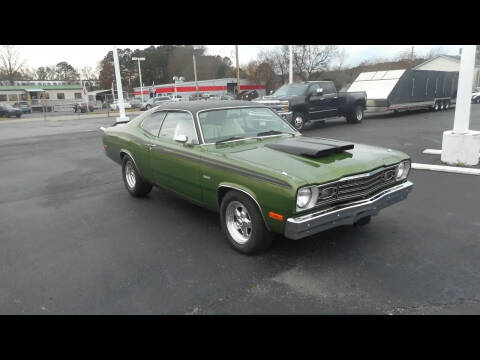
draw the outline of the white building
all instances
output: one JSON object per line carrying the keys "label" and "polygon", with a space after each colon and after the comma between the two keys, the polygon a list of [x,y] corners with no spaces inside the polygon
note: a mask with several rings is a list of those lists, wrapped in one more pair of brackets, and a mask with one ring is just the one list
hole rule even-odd
{"label": "white building", "polygon": [[[460,56],[443,55],[439,55],[420,64],[413,68],[415,70],[424,70],[447,71],[460,71]],[[480,61],[477,59],[475,64],[474,77],[472,88],[480,87]]]}
{"label": "white building", "polygon": [[84,101],[84,98],[81,85],[48,85],[44,86],[34,85],[15,85],[11,86],[0,86],[0,104],[8,104],[12,105],[17,102],[22,101],[28,101],[33,111],[38,110],[40,111],[46,105],[52,108],[60,106]]}

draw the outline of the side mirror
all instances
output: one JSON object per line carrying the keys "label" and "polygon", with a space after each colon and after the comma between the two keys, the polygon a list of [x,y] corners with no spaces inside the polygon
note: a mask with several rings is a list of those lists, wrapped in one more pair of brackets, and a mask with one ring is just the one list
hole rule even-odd
{"label": "side mirror", "polygon": [[322,96],[324,92],[323,88],[317,88],[316,93],[316,95],[321,96]]}
{"label": "side mirror", "polygon": [[179,135],[175,136],[174,140],[180,143],[184,144],[188,141],[188,137],[185,135]]}

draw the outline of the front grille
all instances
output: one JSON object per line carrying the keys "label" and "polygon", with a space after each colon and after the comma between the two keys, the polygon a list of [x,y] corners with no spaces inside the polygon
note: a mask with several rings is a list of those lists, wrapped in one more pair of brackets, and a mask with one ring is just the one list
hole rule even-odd
{"label": "front grille", "polygon": [[323,189],[335,187],[335,195],[327,199],[319,199],[316,204],[317,206],[335,203],[340,203],[353,200],[367,198],[372,196],[376,193],[394,184],[397,166],[389,166],[391,167],[381,168],[367,173],[345,177],[335,182],[318,186],[319,192]]}

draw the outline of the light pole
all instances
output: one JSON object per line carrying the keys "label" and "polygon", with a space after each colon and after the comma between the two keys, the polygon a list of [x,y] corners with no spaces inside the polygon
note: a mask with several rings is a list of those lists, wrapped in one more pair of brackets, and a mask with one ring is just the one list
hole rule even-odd
{"label": "light pole", "polygon": [[138,60],[139,75],[140,81],[141,95],[142,103],[142,105],[144,101],[143,94],[143,85],[142,81],[141,70],[140,61],[142,61],[146,60],[145,58],[133,57],[132,56],[132,60]]}
{"label": "light pole", "polygon": [[290,84],[293,83],[293,45],[289,45],[289,82]]}
{"label": "light pole", "polygon": [[122,121],[128,121],[129,119],[125,114],[125,110],[124,103],[122,86],[120,72],[117,50],[116,46],[114,44],[113,49],[114,65],[115,69],[115,73],[117,88],[117,95],[118,101],[117,103],[120,111],[120,115],[116,120],[117,122]]}
{"label": "light pole", "polygon": [[240,93],[240,79],[239,64],[238,47],[238,45],[235,45],[236,60],[237,74],[237,97]]}
{"label": "light pole", "polygon": [[174,82],[175,96],[176,100],[178,96],[177,91],[176,84],[178,80],[178,82],[182,82],[186,79],[184,77],[180,77],[174,76],[173,78]]}

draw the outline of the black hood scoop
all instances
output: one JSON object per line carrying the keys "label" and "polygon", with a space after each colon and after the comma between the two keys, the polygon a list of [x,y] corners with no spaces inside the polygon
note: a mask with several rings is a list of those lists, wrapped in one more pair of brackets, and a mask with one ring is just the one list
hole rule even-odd
{"label": "black hood scoop", "polygon": [[321,157],[325,157],[345,151],[354,148],[354,144],[336,140],[322,138],[308,137],[301,137],[299,138],[294,138],[282,140],[274,143],[266,144],[265,147],[291,154],[300,155],[317,158]]}

